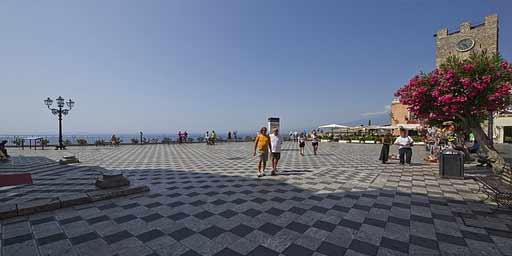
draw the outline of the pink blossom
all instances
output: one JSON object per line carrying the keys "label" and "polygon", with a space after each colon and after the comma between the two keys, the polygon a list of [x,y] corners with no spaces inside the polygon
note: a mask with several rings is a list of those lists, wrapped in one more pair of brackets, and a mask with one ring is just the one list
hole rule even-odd
{"label": "pink blossom", "polygon": [[473,66],[470,64],[466,64],[463,66],[463,70],[467,72],[469,72],[473,70]]}

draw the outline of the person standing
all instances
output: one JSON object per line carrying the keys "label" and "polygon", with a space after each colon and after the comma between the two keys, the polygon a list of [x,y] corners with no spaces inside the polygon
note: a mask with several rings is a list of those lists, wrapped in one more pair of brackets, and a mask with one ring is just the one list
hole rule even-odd
{"label": "person standing", "polygon": [[215,131],[212,130],[211,135],[211,144],[214,145],[215,145],[215,142],[217,137]]}
{"label": "person standing", "polygon": [[205,140],[207,145],[210,145],[210,136],[209,131],[206,131],[205,136]]}
{"label": "person standing", "polygon": [[232,135],[231,131],[228,131],[227,139],[230,140],[231,140],[232,136]]}
{"label": "person standing", "polygon": [[178,143],[181,144],[182,142],[182,133],[180,130],[177,135]]}
{"label": "person standing", "polygon": [[258,177],[266,176],[265,175],[266,163],[268,159],[269,150],[271,150],[271,143],[270,138],[267,134],[267,128],[263,126],[260,130],[259,134],[256,136],[253,155],[255,156],[258,155]]}
{"label": "person standing", "polygon": [[383,164],[386,164],[389,158],[389,151],[392,140],[391,134],[390,132],[386,132],[386,133],[382,139],[382,147],[380,155],[379,160],[381,160]]}
{"label": "person standing", "polygon": [[280,159],[280,155],[282,142],[283,140],[282,138],[279,134],[279,130],[276,128],[274,128],[272,133],[270,136],[271,149],[272,157],[272,170],[271,175],[277,175],[277,166]]}
{"label": "person standing", "polygon": [[297,139],[299,146],[299,152],[301,156],[304,156],[305,142],[306,138],[304,133],[300,133],[302,134],[298,135],[298,139]]}
{"label": "person standing", "polygon": [[314,155],[317,155],[317,152],[319,144],[317,132],[314,129],[311,135],[312,144]]}
{"label": "person standing", "polygon": [[188,133],[186,130],[183,134],[183,135],[184,140],[182,140],[186,143],[188,140]]}
{"label": "person standing", "polygon": [[409,165],[411,164],[412,152],[412,147],[414,142],[412,138],[407,134],[407,130],[403,128],[400,128],[400,136],[396,138],[394,144],[399,146],[399,154],[400,164],[403,165],[406,163]]}

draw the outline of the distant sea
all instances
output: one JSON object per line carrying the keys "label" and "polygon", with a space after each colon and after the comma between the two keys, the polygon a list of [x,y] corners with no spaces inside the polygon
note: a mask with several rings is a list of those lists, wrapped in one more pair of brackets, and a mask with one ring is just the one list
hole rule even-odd
{"label": "distant sea", "polygon": [[[63,136],[63,140],[69,140],[73,144],[77,144],[77,139],[83,139],[87,140],[88,144],[94,144],[98,140],[103,140],[107,142],[110,142],[112,134],[72,134],[68,135],[64,134]],[[7,140],[9,145],[14,145],[13,142],[16,138],[39,137],[45,138],[49,140],[49,144],[52,145],[58,144],[58,135],[52,135],[30,134],[16,135],[0,135],[0,140]],[[177,138],[177,134],[155,133],[144,133],[142,138],[146,138],[148,141],[152,139],[156,139],[160,142],[165,138],[170,138],[175,142]],[[125,134],[114,134],[121,139],[122,143],[131,143],[131,139],[135,139],[140,140],[140,133],[127,133]],[[257,134],[253,134],[245,132],[246,133],[238,133],[237,135],[238,139],[244,139],[247,135],[252,137]],[[187,136],[195,140],[199,137],[204,137],[205,134],[192,133]],[[228,135],[227,133],[217,133],[218,138],[226,139]],[[28,140],[26,143],[28,144]]]}

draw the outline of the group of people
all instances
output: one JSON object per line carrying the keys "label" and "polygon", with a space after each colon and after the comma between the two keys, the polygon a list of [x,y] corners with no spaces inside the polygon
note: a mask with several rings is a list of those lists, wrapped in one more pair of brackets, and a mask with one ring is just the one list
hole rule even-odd
{"label": "group of people", "polygon": [[215,131],[214,130],[210,131],[212,132],[206,131],[205,136],[205,140],[207,145],[215,145],[216,139],[217,139],[217,135]]}
{"label": "group of people", "polygon": [[230,140],[234,139],[236,141],[238,138],[238,132],[236,131],[228,131],[227,135],[227,139]]}
{"label": "group of people", "polygon": [[185,131],[184,132],[178,131],[177,136],[177,140],[179,144],[184,143],[188,141],[188,133],[189,132]]}
{"label": "group of people", "polygon": [[[281,156],[281,147],[284,139],[280,136],[278,127],[273,129],[270,135],[267,134],[267,127],[262,127],[256,137],[254,145],[254,151],[253,155],[258,157],[258,177],[266,176],[265,171],[267,162],[270,154],[271,156],[271,163],[272,167],[271,174],[273,176],[277,175],[278,171],[277,167]],[[307,137],[306,133],[299,133],[294,141],[294,142],[298,143],[300,156],[304,156],[304,153]],[[318,150],[318,136],[316,131],[313,131],[310,135],[313,151],[314,155],[316,155]]]}
{"label": "group of people", "polygon": [[404,128],[400,128],[400,134],[394,141],[390,132],[386,133],[382,139],[382,147],[379,159],[384,164],[388,162],[389,158],[390,148],[391,144],[397,145],[399,149],[399,160],[401,165],[408,164],[406,165],[411,165],[412,153],[412,147],[414,144],[414,140],[408,135],[408,131]]}
{"label": "group of people", "polygon": [[111,137],[111,145],[114,146],[119,146],[121,142],[120,138],[118,137],[114,134]]}

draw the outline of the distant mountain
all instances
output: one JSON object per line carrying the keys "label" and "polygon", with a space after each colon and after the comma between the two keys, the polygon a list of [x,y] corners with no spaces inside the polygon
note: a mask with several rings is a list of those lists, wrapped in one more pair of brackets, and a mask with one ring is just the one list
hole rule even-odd
{"label": "distant mountain", "polygon": [[364,118],[357,120],[350,121],[346,122],[341,122],[339,123],[345,125],[349,126],[368,125],[369,120],[371,120],[371,124],[374,125],[389,125],[391,122],[389,113],[385,113],[387,114],[381,114],[368,116]]}

